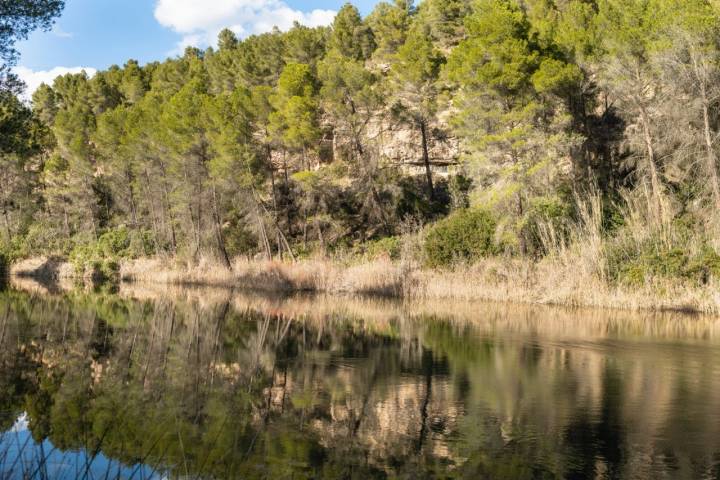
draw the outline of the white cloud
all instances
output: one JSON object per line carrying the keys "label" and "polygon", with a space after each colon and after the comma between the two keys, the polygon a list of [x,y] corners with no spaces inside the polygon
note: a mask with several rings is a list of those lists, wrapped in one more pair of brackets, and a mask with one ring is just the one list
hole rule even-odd
{"label": "white cloud", "polygon": [[295,21],[310,27],[329,25],[336,15],[335,11],[318,9],[308,12],[293,9],[281,0],[158,0],[155,9],[155,17],[161,25],[170,28],[184,36],[179,43],[177,53],[189,45],[201,47],[215,44],[219,32],[224,28],[229,28],[241,36],[266,32],[276,26],[282,30],[290,29]]}
{"label": "white cloud", "polygon": [[84,71],[91,77],[98,71],[90,67],[56,67],[47,71],[34,71],[26,67],[20,66],[13,69],[14,73],[25,83],[27,87],[23,97],[25,100],[29,100],[36,89],[43,83],[51,85],[56,77],[71,73],[75,74]]}

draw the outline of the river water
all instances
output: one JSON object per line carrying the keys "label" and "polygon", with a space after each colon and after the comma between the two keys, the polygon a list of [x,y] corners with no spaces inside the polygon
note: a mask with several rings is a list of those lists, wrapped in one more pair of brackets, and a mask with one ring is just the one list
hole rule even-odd
{"label": "river water", "polygon": [[93,291],[56,291],[25,284],[0,291],[0,464],[0,478],[114,479],[195,478],[199,479],[364,478],[573,479],[720,479],[720,319],[677,314],[644,314],[504,305],[298,296],[278,298],[221,289],[188,289],[133,285]]}

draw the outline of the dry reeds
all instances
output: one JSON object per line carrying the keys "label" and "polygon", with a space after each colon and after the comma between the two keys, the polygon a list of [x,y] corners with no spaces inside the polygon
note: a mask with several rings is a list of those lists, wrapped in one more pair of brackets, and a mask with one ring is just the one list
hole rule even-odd
{"label": "dry reeds", "polygon": [[351,293],[390,296],[401,296],[403,289],[403,280],[400,267],[387,260],[378,260],[373,262],[347,265],[327,260],[310,260],[291,263],[276,261],[256,261],[244,259],[235,259],[230,270],[208,260],[202,260],[196,265],[174,263],[160,259],[142,259],[123,263],[120,272],[121,280],[128,281],[157,282],[166,284],[222,286],[244,288],[253,290],[285,292],[294,291],[317,291],[333,293]]}
{"label": "dry reeds", "polygon": [[358,264],[345,264],[328,260],[310,260],[293,263],[260,261],[236,260],[230,270],[203,261],[196,266],[179,265],[161,260],[138,260],[124,264],[121,270],[122,280],[177,285],[201,285],[273,292],[321,292],[333,294],[354,294],[425,299],[510,301],[520,303],[663,311],[673,310],[720,314],[720,294],[715,284],[702,286],[667,280],[657,280],[648,285],[630,288],[611,284],[604,279],[601,244],[586,243],[568,247],[565,251],[536,262],[530,260],[498,257],[485,259],[475,264],[444,271],[405,268],[386,259]]}
{"label": "dry reeds", "polygon": [[[359,294],[416,299],[483,300],[635,310],[686,311],[720,314],[720,297],[717,281],[712,278],[704,284],[676,278],[649,278],[641,285],[623,284],[612,276],[609,256],[615,255],[614,262],[629,262],[650,245],[660,249],[681,243],[665,218],[647,219],[652,216],[651,202],[643,195],[626,196],[623,202],[625,225],[612,237],[603,236],[603,205],[600,193],[592,192],[577,197],[577,219],[561,236],[550,223],[539,229],[546,255],[541,259],[502,257],[485,258],[471,265],[458,265],[450,270],[425,270],[417,253],[423,237],[418,228],[406,233],[401,260],[394,262],[387,258],[368,261],[318,258],[293,262],[235,259],[229,269],[208,257],[192,263],[167,258],[149,258],[127,261],[121,265],[120,278],[127,282],[145,282],[179,286],[200,285],[272,292],[321,292],[333,294]],[[58,277],[70,275],[72,268],[53,259],[35,259],[13,266],[12,274],[42,277],[50,273]],[[685,242],[683,246],[690,251],[699,250],[702,246]]]}

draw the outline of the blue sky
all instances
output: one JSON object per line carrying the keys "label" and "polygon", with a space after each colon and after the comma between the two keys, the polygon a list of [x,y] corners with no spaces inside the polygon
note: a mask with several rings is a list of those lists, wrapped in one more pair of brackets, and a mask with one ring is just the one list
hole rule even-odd
{"label": "blue sky", "polygon": [[[231,27],[241,36],[268,30],[274,24],[289,26],[294,19],[310,25],[327,24],[346,0],[315,0],[311,1],[291,0],[66,0],[66,8],[52,32],[34,32],[28,40],[18,44],[21,55],[18,72],[32,90],[42,81],[51,81],[54,76],[68,71],[104,69],[114,64],[122,65],[126,60],[132,58],[144,63],[174,55],[186,45],[208,46],[222,27]],[[365,14],[369,13],[377,0],[360,0],[352,2]]]}

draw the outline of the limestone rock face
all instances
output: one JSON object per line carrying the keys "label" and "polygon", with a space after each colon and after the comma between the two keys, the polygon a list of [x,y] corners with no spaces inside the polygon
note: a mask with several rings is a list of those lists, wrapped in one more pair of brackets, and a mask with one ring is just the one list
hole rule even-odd
{"label": "limestone rock face", "polygon": [[[379,129],[378,136],[380,140],[379,150],[381,156],[385,161],[399,166],[408,174],[419,174],[424,172],[424,168],[422,144],[422,137],[419,129],[404,125],[392,125]],[[428,153],[432,169],[437,173],[448,173],[449,169],[457,164],[460,156],[459,141],[447,133],[446,129],[431,125],[428,132]]]}
{"label": "limestone rock face", "polygon": [[[384,164],[397,166],[408,175],[424,174],[424,168],[421,132],[418,128],[381,119],[375,119],[367,127],[367,132],[362,141],[363,149]],[[278,171],[316,170],[338,159],[346,159],[355,155],[355,147],[348,139],[352,138],[351,133],[338,130],[334,125],[326,123],[323,129],[324,133],[318,149],[302,153],[277,150],[272,152],[272,163]],[[447,175],[458,164],[460,156],[460,145],[458,139],[449,134],[449,128],[443,124],[428,126],[428,153],[433,172],[440,175]]]}

